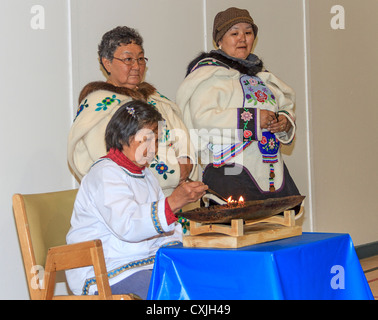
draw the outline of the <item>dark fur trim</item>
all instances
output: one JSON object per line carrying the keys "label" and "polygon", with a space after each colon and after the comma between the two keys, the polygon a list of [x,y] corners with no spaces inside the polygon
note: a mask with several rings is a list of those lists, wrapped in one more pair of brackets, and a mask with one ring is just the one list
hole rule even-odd
{"label": "dark fur trim", "polygon": [[100,90],[105,90],[109,91],[128,96],[136,100],[141,100],[146,101],[150,95],[151,95],[157,90],[153,86],[145,82],[139,84],[137,89],[135,90],[130,89],[122,87],[118,87],[106,82],[102,81],[95,81],[97,82],[92,82],[86,85],[82,90],[79,96],[79,105],[83,99],[91,93]]}
{"label": "dark fur trim", "polygon": [[210,53],[203,52],[189,64],[187,68],[187,72],[186,76],[188,75],[196,64],[203,59],[208,58],[212,58],[220,61],[225,64],[231,68],[236,70],[243,74],[246,74],[250,76],[255,76],[255,75],[263,70],[263,63],[260,59],[260,63],[257,65],[249,68],[246,66],[236,61],[229,59],[226,57],[218,53],[214,52],[208,52]]}

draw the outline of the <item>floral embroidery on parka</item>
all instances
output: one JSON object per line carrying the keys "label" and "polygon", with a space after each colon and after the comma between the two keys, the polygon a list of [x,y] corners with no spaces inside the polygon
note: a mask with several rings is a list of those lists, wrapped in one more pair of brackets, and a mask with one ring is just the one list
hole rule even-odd
{"label": "floral embroidery on parka", "polygon": [[164,161],[159,160],[158,154],[150,165],[150,168],[155,168],[159,175],[162,175],[165,180],[167,180],[168,176],[167,174],[172,174],[176,171],[174,170],[169,170],[168,166],[163,162]]}
{"label": "floral embroidery on parka", "polygon": [[89,106],[87,102],[87,99],[85,99],[83,103],[78,107],[76,115],[74,119],[75,122],[76,119],[83,110]]}
{"label": "floral embroidery on parka", "polygon": [[115,94],[113,94],[112,97],[107,97],[103,99],[100,103],[97,103],[98,108],[95,109],[95,111],[102,111],[100,110],[106,111],[110,105],[114,103],[116,100],[119,104],[121,100],[117,99]]}
{"label": "floral embroidery on parka", "polygon": [[243,112],[240,115],[240,119],[244,121],[241,124],[241,128],[243,131],[243,140],[244,142],[249,141],[251,141],[254,133],[251,128],[254,128],[253,124],[254,120],[254,116],[253,112],[256,112],[252,109],[248,108],[243,108]]}
{"label": "floral embroidery on parka", "polygon": [[152,99],[151,99],[147,101],[147,103],[155,107],[156,107],[156,102]]}
{"label": "floral embroidery on parka", "polygon": [[251,77],[247,79],[244,78],[243,83],[244,87],[247,88],[248,93],[246,93],[245,97],[248,103],[252,104],[255,106],[259,103],[263,104],[265,103],[269,103],[272,105],[276,105],[276,102],[274,94],[271,91],[260,78],[256,77]]}
{"label": "floral embroidery on parka", "polygon": [[178,222],[181,224],[182,228],[183,234],[185,234],[189,231],[190,225],[190,221],[187,219],[181,216],[178,217]]}
{"label": "floral embroidery on parka", "polygon": [[249,121],[253,119],[253,117],[252,113],[248,111],[244,111],[241,115],[241,119],[244,121]]}
{"label": "floral embroidery on parka", "polygon": [[169,101],[171,100],[159,92],[157,90],[157,95],[158,93],[160,97],[165,99]]}

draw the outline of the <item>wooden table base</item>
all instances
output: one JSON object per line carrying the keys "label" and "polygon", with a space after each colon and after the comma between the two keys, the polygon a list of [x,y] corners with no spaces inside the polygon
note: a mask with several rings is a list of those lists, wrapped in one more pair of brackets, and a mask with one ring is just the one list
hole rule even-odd
{"label": "wooden table base", "polygon": [[250,222],[242,219],[236,219],[231,221],[231,225],[213,224],[203,224],[191,221],[190,224],[190,235],[183,237],[183,245],[186,247],[202,247],[225,248],[236,248],[287,238],[300,235],[302,234],[302,226],[295,226],[295,215],[294,211],[285,211],[283,216],[274,216],[263,220]]}

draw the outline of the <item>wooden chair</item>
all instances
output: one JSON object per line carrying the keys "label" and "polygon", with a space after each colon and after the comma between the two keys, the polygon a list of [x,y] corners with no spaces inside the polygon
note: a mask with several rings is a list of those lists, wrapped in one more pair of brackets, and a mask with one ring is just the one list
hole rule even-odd
{"label": "wooden chair", "polygon": [[[77,190],[71,190],[27,195],[17,194],[13,195],[13,208],[17,229],[31,300],[58,299],[83,299],[87,300],[101,299],[134,300],[139,298],[133,294],[117,295],[112,295],[108,280],[101,240],[94,240],[70,245],[66,245],[66,235],[70,227],[70,221]],[[86,266],[93,266],[98,288],[98,295],[77,296],[73,295],[61,296],[54,296],[56,272]],[[43,281],[39,281],[39,266],[44,266],[44,274]]]}

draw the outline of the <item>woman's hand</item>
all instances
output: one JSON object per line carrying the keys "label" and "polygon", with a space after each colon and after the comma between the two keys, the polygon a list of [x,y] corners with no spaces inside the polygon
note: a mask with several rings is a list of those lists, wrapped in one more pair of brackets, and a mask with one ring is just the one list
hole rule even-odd
{"label": "woman's hand", "polygon": [[276,133],[286,131],[287,133],[290,129],[292,125],[290,121],[288,121],[287,117],[283,115],[279,115],[277,119],[276,114],[276,113],[266,110],[260,110],[260,123],[261,129],[266,129],[270,131],[272,133]]}
{"label": "woman's hand", "polygon": [[192,182],[184,182],[179,185],[172,193],[167,199],[170,206],[173,212],[176,212],[187,204],[198,201],[206,192],[205,192],[209,187],[200,181],[194,181]]}
{"label": "woman's hand", "polygon": [[288,132],[290,129],[292,125],[290,121],[288,121],[287,117],[283,115],[279,115],[278,117],[278,121],[273,122],[270,124],[269,124],[267,129],[272,133],[283,132]]}
{"label": "woman's hand", "polygon": [[270,125],[271,125],[277,122],[277,120],[274,112],[267,110],[260,110],[260,123],[261,129],[268,129]]}
{"label": "woman's hand", "polygon": [[178,162],[180,167],[180,177],[179,184],[180,184],[188,179],[193,167],[193,165],[191,162],[190,158],[186,157],[181,157],[183,158],[178,158]]}

